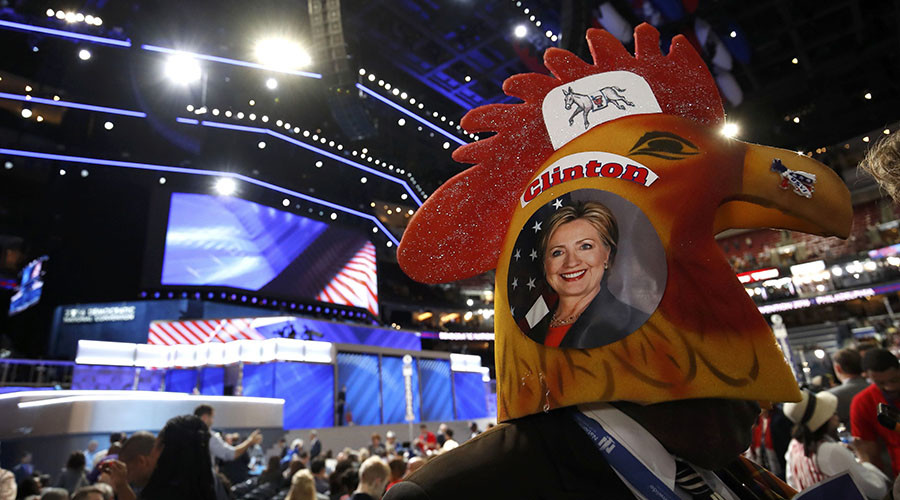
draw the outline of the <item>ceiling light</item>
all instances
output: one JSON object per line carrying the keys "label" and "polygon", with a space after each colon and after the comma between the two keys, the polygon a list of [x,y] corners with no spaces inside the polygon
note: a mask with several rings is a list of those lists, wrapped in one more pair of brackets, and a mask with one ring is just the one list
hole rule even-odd
{"label": "ceiling light", "polygon": [[59,171],[59,175],[62,176],[66,175],[66,170],[64,169],[60,169]]}
{"label": "ceiling light", "polygon": [[237,187],[236,183],[233,179],[226,177],[217,179],[214,188],[217,193],[222,196],[229,196],[235,193]]}
{"label": "ceiling light", "polygon": [[885,135],[889,135],[890,133],[890,129],[884,129],[883,132]]}
{"label": "ceiling light", "polygon": [[89,172],[85,169],[82,169],[80,173],[81,177],[84,178],[88,177],[89,176]]}
{"label": "ceiling light", "polygon": [[408,95],[406,92],[401,92],[400,96],[402,100],[403,99],[407,99]]}
{"label": "ceiling light", "polygon": [[870,140],[871,139],[867,136],[866,136],[862,138],[863,142],[864,142],[868,143]]}
{"label": "ceiling light", "polygon": [[266,80],[265,84],[268,89],[273,90],[277,89],[278,85],[278,83],[276,79],[271,77]]}
{"label": "ceiling light", "polygon": [[260,141],[258,144],[258,148],[260,149],[264,149],[266,147],[266,143],[264,141]]}
{"label": "ceiling light", "polygon": [[311,63],[311,59],[308,53],[304,50],[300,44],[289,40],[276,38],[262,40],[255,45],[255,55],[257,60],[263,65],[277,69],[284,70],[292,70],[306,66]]}
{"label": "ceiling light", "polygon": [[49,17],[53,17],[55,15],[55,11],[53,9],[49,9],[46,11],[46,15]]}
{"label": "ceiling light", "polygon": [[397,123],[399,126],[403,126],[406,124],[406,120],[404,118],[400,118]]}
{"label": "ceiling light", "polygon": [[90,59],[92,55],[90,51],[86,49],[81,49],[78,54],[79,59],[85,61]]}
{"label": "ceiling light", "polygon": [[737,35],[736,31],[731,31],[729,35],[732,38],[736,38],[737,36]]}
{"label": "ceiling light", "polygon": [[527,27],[524,25],[517,25],[514,31],[514,35],[518,38],[522,38],[526,36],[527,34]]}
{"label": "ceiling light", "polygon": [[798,64],[799,62],[798,58],[795,57],[791,59],[792,64]]}
{"label": "ceiling light", "polygon": [[37,123],[38,122],[41,122],[45,119],[40,115],[39,114],[36,118]]}
{"label": "ceiling light", "polygon": [[337,215],[337,214],[333,212],[330,216],[331,220],[336,220],[338,216]]}
{"label": "ceiling light", "polygon": [[406,200],[408,197],[409,196],[405,193],[404,193],[402,194],[401,195],[401,200]]}
{"label": "ceiling light", "polygon": [[872,98],[872,94],[868,92],[865,95],[864,93],[864,98],[867,100],[871,100]]}
{"label": "ceiling light", "polygon": [[28,108],[23,108],[21,111],[21,116],[26,119],[31,117],[33,114],[32,110]]}
{"label": "ceiling light", "polygon": [[185,85],[193,83],[197,81],[201,78],[202,71],[199,62],[190,56],[185,54],[175,54],[167,58],[164,69],[165,76],[177,84]]}
{"label": "ceiling light", "polygon": [[283,198],[282,204],[284,207],[288,207],[290,204],[291,203],[289,199],[285,198],[284,200]]}
{"label": "ceiling light", "polygon": [[321,161],[317,161],[315,164],[315,165],[317,168],[321,168],[323,166],[323,162]]}
{"label": "ceiling light", "polygon": [[727,123],[722,127],[721,132],[725,137],[732,138],[736,137],[739,132],[739,126],[735,123]]}
{"label": "ceiling light", "polygon": [[114,123],[110,121],[106,121],[104,124],[104,129],[107,130],[112,130],[114,127]]}
{"label": "ceiling light", "polygon": [[800,121],[800,120],[799,116],[795,116],[797,117],[794,117],[792,121],[795,123],[799,123]]}
{"label": "ceiling light", "polygon": [[374,74],[369,74],[368,79],[370,81],[374,81],[375,79],[376,78]]}
{"label": "ceiling light", "polygon": [[13,163],[10,161],[6,161],[4,164],[4,168],[7,170],[9,170],[13,168]]}
{"label": "ceiling light", "polygon": [[360,182],[364,184],[367,182],[367,178],[365,177],[361,177]]}
{"label": "ceiling light", "polygon": [[450,143],[448,142],[444,142],[443,145],[443,149],[447,150],[448,149],[450,148]]}
{"label": "ceiling light", "polygon": [[359,75],[361,75],[361,76],[366,74],[366,73],[365,69],[361,68],[359,70]]}
{"label": "ceiling light", "polygon": [[159,184],[161,184],[161,185],[166,183],[166,178],[164,177],[160,177],[159,180]]}
{"label": "ceiling light", "polygon": [[66,13],[64,11],[60,10],[55,13],[55,16],[56,18],[61,20],[65,18],[66,17]]}

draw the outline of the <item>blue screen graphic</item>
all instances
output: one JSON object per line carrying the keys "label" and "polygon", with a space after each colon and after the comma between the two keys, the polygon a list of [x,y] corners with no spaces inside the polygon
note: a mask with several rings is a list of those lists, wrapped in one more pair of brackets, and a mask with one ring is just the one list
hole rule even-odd
{"label": "blue screen graphic", "polygon": [[346,387],[344,413],[352,415],[352,422],[356,425],[376,425],[381,424],[381,409],[379,365],[378,355],[342,353],[338,353],[337,357],[339,389]]}
{"label": "blue screen graphic", "polygon": [[46,255],[31,262],[23,269],[21,279],[17,290],[11,298],[10,302],[9,315],[11,316],[21,312],[28,308],[37,304],[40,300],[44,283],[44,274],[43,267],[48,258]]}
{"label": "blue screen graphic", "polygon": [[488,412],[485,385],[481,373],[461,372],[453,372],[454,389],[454,393],[456,405],[456,420],[469,420],[488,417]]}
{"label": "blue screen graphic", "polygon": [[295,429],[332,427],[334,420],[334,367],[329,364],[291,363],[280,362],[275,364],[274,396],[285,400],[283,412],[283,425],[286,430]]}
{"label": "blue screen graphic", "polygon": [[197,386],[198,378],[198,371],[195,369],[169,369],[166,374],[165,379],[166,387],[165,385],[166,392],[192,393]]}
{"label": "blue screen graphic", "polygon": [[450,363],[448,360],[420,359],[419,363],[422,398],[422,412],[421,417],[423,421],[453,420],[454,414],[451,381]]}
{"label": "blue screen graphic", "polygon": [[163,285],[225,286],[258,291],[288,267],[328,226],[324,223],[237,198],[184,193],[173,193],[171,201],[161,281]]}

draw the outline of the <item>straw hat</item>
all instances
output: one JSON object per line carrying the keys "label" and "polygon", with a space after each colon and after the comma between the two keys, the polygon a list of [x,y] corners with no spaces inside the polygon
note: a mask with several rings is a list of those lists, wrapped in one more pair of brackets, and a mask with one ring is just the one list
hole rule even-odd
{"label": "straw hat", "polygon": [[793,422],[805,424],[812,431],[816,431],[830,419],[835,414],[837,406],[837,397],[833,394],[825,391],[814,394],[809,391],[803,391],[801,401],[796,403],[785,403],[783,409],[785,416]]}

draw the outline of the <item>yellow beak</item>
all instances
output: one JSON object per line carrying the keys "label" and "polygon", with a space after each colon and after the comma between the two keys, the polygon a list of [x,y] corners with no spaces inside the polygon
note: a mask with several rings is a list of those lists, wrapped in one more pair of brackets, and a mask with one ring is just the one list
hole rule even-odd
{"label": "yellow beak", "polygon": [[717,209],[714,225],[716,234],[727,229],[776,228],[798,231],[824,236],[834,236],[845,238],[849,235],[853,216],[849,190],[840,177],[825,165],[811,158],[787,150],[751,144],[746,144],[741,190]]}

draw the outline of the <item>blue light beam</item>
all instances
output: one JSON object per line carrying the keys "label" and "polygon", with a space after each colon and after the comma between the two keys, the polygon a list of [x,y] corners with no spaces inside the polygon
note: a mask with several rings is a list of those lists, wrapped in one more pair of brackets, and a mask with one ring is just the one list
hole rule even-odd
{"label": "blue light beam", "polygon": [[0,27],[50,35],[60,37],[76,39],[95,43],[130,48],[132,45],[130,40],[121,40],[79,33],[14,22],[2,20],[0,20]]}
{"label": "blue light beam", "polygon": [[358,83],[357,82],[356,87],[371,96],[392,107],[415,120],[461,145],[468,144],[465,141],[437,126],[427,120],[384,97],[372,90]]}
{"label": "blue light beam", "polygon": [[14,94],[0,92],[0,99],[7,99],[52,106],[71,108],[133,117],[142,118],[146,118],[146,113],[142,112],[101,106],[79,103],[64,101]]}
{"label": "blue light beam", "polygon": [[151,45],[143,44],[141,48],[148,51],[176,55],[186,55],[198,59],[226,64],[251,68],[274,72],[283,73],[317,79],[322,79],[322,74],[295,70],[289,70],[276,68],[246,61],[196,53]]}
{"label": "blue light beam", "polygon": [[232,172],[210,170],[133,162],[84,157],[0,148],[0,155],[6,155],[75,163],[134,169],[139,170],[217,177],[230,178],[301,199],[370,221],[376,225],[396,246],[399,242],[377,217],[357,210],[291,190],[277,185],[240,174]]}

